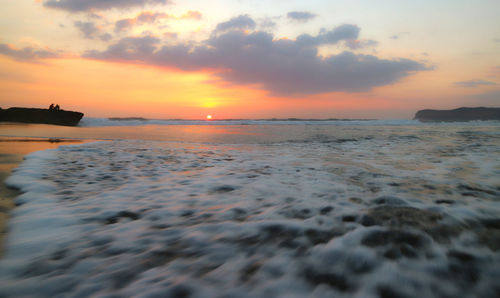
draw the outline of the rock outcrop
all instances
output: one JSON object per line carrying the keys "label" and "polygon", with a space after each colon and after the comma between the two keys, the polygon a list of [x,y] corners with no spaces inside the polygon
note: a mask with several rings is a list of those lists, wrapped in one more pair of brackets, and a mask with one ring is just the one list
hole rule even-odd
{"label": "rock outcrop", "polygon": [[32,108],[22,108],[15,107],[7,109],[0,109],[0,122],[9,122],[32,123],[52,124],[57,125],[72,126],[76,126],[84,115],[83,113],[79,112],[60,110],[55,110]]}
{"label": "rock outcrop", "polygon": [[414,119],[424,122],[457,122],[479,120],[500,120],[500,108],[495,108],[477,107],[473,108],[461,107],[461,108],[450,110],[430,110],[432,109],[421,110],[417,112]]}

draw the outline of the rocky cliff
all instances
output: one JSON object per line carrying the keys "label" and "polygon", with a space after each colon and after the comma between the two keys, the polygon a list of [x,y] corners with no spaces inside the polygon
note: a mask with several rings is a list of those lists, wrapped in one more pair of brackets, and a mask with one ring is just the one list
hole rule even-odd
{"label": "rocky cliff", "polygon": [[430,110],[432,109],[421,110],[417,112],[414,119],[424,122],[457,122],[462,121],[485,120],[500,120],[500,108],[494,108],[478,107],[472,108],[462,107],[457,109],[449,110]]}
{"label": "rocky cliff", "polygon": [[76,126],[84,115],[83,113],[71,111],[59,110],[55,110],[32,108],[20,108],[15,107],[7,109],[0,109],[0,122],[10,122],[33,123],[38,123],[59,125],[70,126]]}

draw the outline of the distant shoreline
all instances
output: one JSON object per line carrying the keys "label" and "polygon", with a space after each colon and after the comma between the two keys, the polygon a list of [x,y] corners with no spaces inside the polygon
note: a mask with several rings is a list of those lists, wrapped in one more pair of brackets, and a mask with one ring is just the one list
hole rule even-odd
{"label": "distant shoreline", "polygon": [[416,112],[414,119],[423,122],[457,122],[480,121],[496,121],[500,120],[500,108],[484,107],[462,107],[457,109],[447,110],[434,110],[430,109],[420,110]]}

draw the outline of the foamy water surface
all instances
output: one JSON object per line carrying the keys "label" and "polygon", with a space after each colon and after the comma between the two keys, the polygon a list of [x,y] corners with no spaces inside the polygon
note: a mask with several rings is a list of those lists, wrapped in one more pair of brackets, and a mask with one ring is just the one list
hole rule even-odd
{"label": "foamy water surface", "polygon": [[295,131],[278,126],[242,126],[222,128],[235,133],[223,134],[221,129],[216,130],[221,136],[181,142],[150,140],[118,140],[66,146],[30,154],[8,181],[9,185],[20,188],[24,193],[15,200],[20,206],[12,211],[6,254],[0,262],[0,296],[89,297],[437,297],[494,297],[499,295],[500,259],[500,132],[498,124],[412,125],[386,125],[376,126],[296,126]]}

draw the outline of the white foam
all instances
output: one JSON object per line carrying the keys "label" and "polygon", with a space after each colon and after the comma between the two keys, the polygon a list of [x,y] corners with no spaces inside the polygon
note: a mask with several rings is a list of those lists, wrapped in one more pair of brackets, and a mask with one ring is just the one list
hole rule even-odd
{"label": "white foam", "polygon": [[2,263],[7,269],[4,273],[13,274],[19,274],[34,259],[46,255],[71,242],[78,234],[79,228],[69,212],[64,206],[58,206],[58,198],[52,194],[57,190],[54,182],[50,181],[50,177],[46,177],[42,171],[43,168],[52,168],[51,164],[57,162],[56,150],[47,150],[33,153],[26,156],[24,161],[6,181],[7,186],[18,188],[24,192],[16,199],[16,203],[21,205],[13,210],[8,227],[9,234],[6,243],[7,249]]}
{"label": "white foam", "polygon": [[[338,142],[318,138],[314,141],[255,145],[225,145],[183,144],[143,141],[114,141],[63,147],[30,155],[8,180],[9,185],[19,187],[24,193],[16,201],[23,204],[14,210],[10,221],[6,255],[0,263],[0,296],[95,296],[118,295],[144,297],[155,295],[174,297],[189,294],[193,297],[332,297],[373,297],[394,292],[401,295],[435,297],[450,295],[488,296],[494,291],[500,256],[480,239],[481,220],[500,214],[495,179],[483,180],[484,175],[496,176],[499,165],[498,135],[480,139],[480,147],[469,147],[459,135],[435,135],[431,132],[418,134],[418,138],[384,132],[383,136]],[[374,209],[389,205],[398,208],[418,208],[423,215],[426,210],[442,217],[443,232],[433,235],[431,226],[416,226],[395,231],[386,225],[363,225],[362,218]],[[384,256],[391,248],[403,253],[395,260]]]}
{"label": "white foam", "polygon": [[383,120],[209,120],[182,120],[140,119],[117,119],[101,118],[85,117],[80,121],[79,126],[86,127],[117,126],[133,126],[156,125],[321,125],[344,126],[386,126],[425,125],[427,124],[414,120],[401,119]]}

